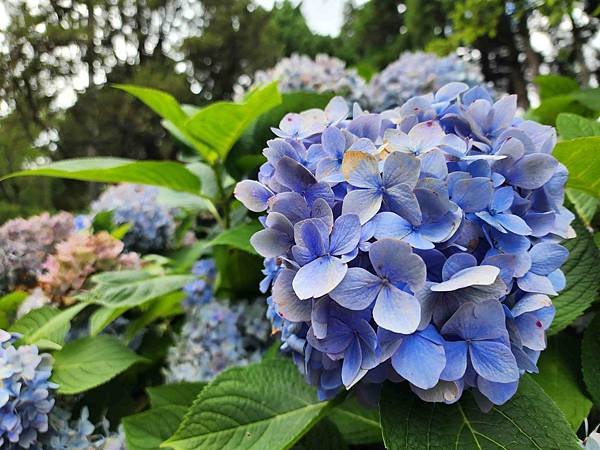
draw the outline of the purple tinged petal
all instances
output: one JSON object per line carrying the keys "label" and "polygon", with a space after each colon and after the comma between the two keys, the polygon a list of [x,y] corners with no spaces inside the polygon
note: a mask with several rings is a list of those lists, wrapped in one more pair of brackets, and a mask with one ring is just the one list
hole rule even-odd
{"label": "purple tinged petal", "polygon": [[340,183],[344,181],[344,177],[341,171],[341,163],[337,159],[327,158],[319,161],[316,170],[316,176],[317,180],[324,182],[333,183]]}
{"label": "purple tinged petal", "polygon": [[502,343],[490,341],[473,341],[469,346],[470,359],[474,369],[479,375],[489,381],[501,383],[507,383],[517,381],[520,375],[517,364],[514,356],[508,347]]}
{"label": "purple tinged petal", "polygon": [[361,228],[359,218],[357,215],[351,214],[341,215],[335,222],[330,238],[330,253],[337,256],[346,254],[352,252],[358,245],[360,238]]}
{"label": "purple tinged petal", "polygon": [[488,178],[480,177],[473,178],[460,180],[455,183],[452,190],[452,200],[466,212],[469,213],[481,211],[487,208],[491,201],[493,189],[491,182]]}
{"label": "purple tinged petal", "polygon": [[517,326],[522,345],[532,350],[541,351],[546,348],[546,337],[543,323],[536,316],[536,314],[528,313],[520,316],[515,319],[515,325]]}
{"label": "purple tinged petal", "polygon": [[429,402],[452,404],[459,400],[463,391],[463,383],[460,381],[443,381],[441,380],[433,389],[423,390],[415,386],[411,385],[411,389],[418,397],[424,401]]}
{"label": "purple tinged petal", "polygon": [[477,259],[472,255],[468,253],[455,253],[449,257],[445,262],[442,269],[442,279],[445,281],[449,280],[453,275],[464,269],[477,266]]}
{"label": "purple tinged petal", "polygon": [[334,222],[333,217],[333,213],[330,207],[326,201],[322,199],[318,199],[313,203],[310,214],[311,218],[320,219],[324,223],[325,223],[328,229],[331,230]]}
{"label": "purple tinged petal", "polygon": [[251,237],[250,242],[256,251],[262,256],[268,258],[277,257],[283,255],[289,250],[293,243],[290,235],[282,232],[275,229],[267,228],[256,233]]}
{"label": "purple tinged petal", "polygon": [[370,223],[372,223],[374,227],[374,237],[378,239],[387,238],[396,238],[401,239],[412,233],[413,229],[411,224],[399,215],[392,212],[383,212],[376,215]]}
{"label": "purple tinged petal", "polygon": [[444,347],[420,336],[418,332],[404,338],[399,348],[392,357],[391,361],[394,368],[400,375],[414,385],[422,389],[430,389],[436,385],[443,370],[446,364],[446,360]]}
{"label": "purple tinged petal", "polygon": [[381,280],[376,276],[364,269],[360,268],[349,268],[342,282],[334,289],[329,294],[332,299],[342,306],[351,310],[362,310],[368,307],[376,298],[381,288]]}
{"label": "purple tinged petal", "polygon": [[412,252],[410,245],[396,239],[381,239],[371,245],[369,252],[369,257],[377,274],[381,277],[396,285],[407,284],[414,293],[424,285],[426,277],[426,269],[425,264],[421,258]]}
{"label": "purple tinged petal", "polygon": [[376,157],[360,151],[346,151],[342,164],[342,172],[346,180],[353,186],[361,188],[373,188],[378,189],[381,184],[381,179],[379,169],[378,161]]}
{"label": "purple tinged petal", "polygon": [[[362,350],[358,338],[354,338],[352,342],[344,354],[342,369],[342,380],[347,389],[354,385],[360,378],[359,378],[362,361]],[[364,371],[363,376],[367,373]]]}
{"label": "purple tinged petal", "polygon": [[325,200],[329,204],[333,205],[335,198],[333,191],[327,183],[323,182],[319,182],[309,186],[304,193],[307,203],[311,206],[318,200]]}
{"label": "purple tinged petal", "polygon": [[541,153],[526,155],[518,161],[516,163],[507,174],[507,178],[512,185],[526,189],[536,189],[541,187],[550,180],[553,175],[558,164],[557,160],[550,155]]}
{"label": "purple tinged petal", "polygon": [[271,202],[271,211],[280,213],[287,217],[293,224],[310,217],[310,210],[306,201],[299,193],[293,192],[284,192],[276,195]]}
{"label": "purple tinged petal", "polygon": [[394,152],[387,157],[384,163],[383,172],[383,184],[387,189],[398,184],[405,184],[413,188],[416,184],[418,180],[420,171],[421,163],[416,157],[399,152]]}
{"label": "purple tinged petal", "polygon": [[429,241],[437,243],[449,240],[456,232],[459,228],[462,221],[462,212],[457,207],[456,210],[449,212],[437,220],[438,221],[427,222],[420,226],[418,230],[419,234]]}
{"label": "purple tinged petal", "polygon": [[323,256],[315,260],[300,268],[292,283],[294,290],[300,299],[317,298],[327,294],[333,290],[343,279],[347,271],[347,265],[343,263],[337,258],[329,256]]}
{"label": "purple tinged petal", "polygon": [[348,123],[347,130],[360,138],[367,138],[373,141],[376,141],[380,133],[382,117],[378,114],[365,114],[353,119],[353,120]]}
{"label": "purple tinged petal", "polygon": [[295,160],[286,156],[277,162],[275,176],[277,181],[282,185],[296,192],[303,192],[309,187],[317,182],[311,172]]}
{"label": "purple tinged petal", "polygon": [[477,304],[470,302],[464,303],[448,320],[442,328],[441,333],[444,337],[450,336],[463,338],[463,340],[472,339],[482,340],[483,339],[496,339],[506,334],[505,320],[505,316],[503,308],[500,302],[496,300],[491,300]]}
{"label": "purple tinged petal", "polygon": [[507,95],[496,102],[493,107],[493,118],[491,126],[493,130],[497,130],[509,127],[513,121],[517,108],[517,95]]}
{"label": "purple tinged petal", "polygon": [[419,325],[420,321],[420,303],[415,297],[399,289],[392,285],[386,285],[380,291],[377,297],[373,313],[373,317],[376,323],[384,329],[398,333],[407,334],[413,333]]}
{"label": "purple tinged petal", "polygon": [[321,142],[324,150],[328,153],[330,158],[334,158],[336,159],[341,157],[346,149],[346,140],[341,130],[335,126],[331,126],[326,128],[322,134],[321,138]]}
{"label": "purple tinged petal", "polygon": [[327,335],[328,324],[329,308],[330,300],[326,297],[321,297],[323,298],[313,300],[311,315],[311,326],[313,333],[317,339],[324,339]]}
{"label": "purple tinged petal", "polygon": [[349,112],[349,108],[348,104],[344,98],[339,96],[336,96],[331,99],[325,108],[324,112],[329,124],[336,124],[347,118]]}
{"label": "purple tinged petal", "polygon": [[435,99],[437,102],[448,101],[454,100],[457,96],[469,89],[469,87],[467,84],[460,82],[450,82],[441,87],[435,94]]}
{"label": "purple tinged petal", "polygon": [[293,290],[292,283],[296,273],[289,269],[284,269],[278,276],[275,281],[272,290],[273,302],[276,304],[278,313],[285,319],[294,322],[299,322],[310,321],[311,315],[311,302],[300,300]]}
{"label": "purple tinged petal", "polygon": [[382,194],[375,189],[356,189],[348,193],[344,199],[342,209],[342,214],[354,214],[358,216],[361,224],[364,224],[376,215],[381,207],[382,201]]}
{"label": "purple tinged petal", "polygon": [[454,274],[449,280],[432,286],[431,290],[435,292],[452,292],[467,287],[477,285],[479,286],[484,285],[484,286],[491,285],[497,280],[501,270],[494,266],[488,265],[481,265],[483,266],[470,267],[462,270]]}
{"label": "purple tinged petal", "polygon": [[377,148],[374,143],[370,140],[365,138],[360,138],[351,144],[348,150],[351,151],[359,151],[371,154],[377,154]]}
{"label": "purple tinged petal", "polygon": [[307,219],[297,223],[294,227],[294,238],[297,246],[305,247],[314,257],[325,255],[329,249],[329,234],[325,223],[318,219]]}
{"label": "purple tinged petal", "polygon": [[246,208],[254,212],[259,212],[267,210],[269,200],[274,194],[271,190],[259,182],[252,180],[245,180],[238,183],[235,188],[234,193],[235,198],[242,202]]}
{"label": "purple tinged petal", "polygon": [[400,215],[416,226],[422,223],[422,217],[421,208],[413,190],[408,184],[398,184],[386,189],[383,195],[383,200],[384,202],[390,210]]}
{"label": "purple tinged petal", "polygon": [[420,158],[421,166],[421,177],[431,177],[444,180],[448,177],[448,171],[447,162],[445,157],[441,150],[435,149],[428,152]]}

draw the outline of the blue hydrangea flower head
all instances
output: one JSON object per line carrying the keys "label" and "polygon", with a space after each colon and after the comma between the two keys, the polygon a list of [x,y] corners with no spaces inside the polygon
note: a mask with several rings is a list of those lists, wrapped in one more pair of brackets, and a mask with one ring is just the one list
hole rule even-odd
{"label": "blue hydrangea flower head", "polygon": [[343,99],[333,99],[325,110],[286,115],[263,151],[266,158],[257,180],[241,181],[233,193],[247,208],[259,214],[263,229],[250,238],[253,246],[266,259],[262,291],[271,290],[267,312],[273,330],[281,333],[282,350],[290,354],[309,383],[316,385],[321,398],[329,398],[341,389],[357,388],[368,399],[386,380],[409,383],[412,390],[425,401],[453,403],[468,389],[476,392],[481,408],[504,403],[513,395],[524,372],[537,372],[537,359],[546,346],[546,332],[555,316],[551,298],[567,285],[561,267],[569,255],[561,241],[575,236],[570,224],[574,217],[563,205],[567,169],[551,155],[556,139],[555,129],[516,117],[516,96],[493,100],[485,88],[454,81],[435,91],[409,99],[397,108],[376,114],[343,107]]}
{"label": "blue hydrangea flower head", "polygon": [[365,96],[370,109],[377,111],[382,111],[402,105],[413,97],[437,91],[445,85],[451,82],[461,82],[471,86],[479,86],[483,81],[483,76],[478,65],[467,61],[455,55],[440,57],[432,53],[418,52],[403,52],[397,60],[391,63],[383,70],[372,78],[365,89]]}
{"label": "blue hydrangea flower head", "polygon": [[51,357],[47,354],[39,354],[37,347],[32,345],[22,345],[16,349],[13,344],[18,337],[0,329],[0,447],[10,449],[15,448],[30,448],[37,440],[38,434],[45,433],[48,429],[48,415],[55,403],[50,391],[58,387],[49,381],[51,373]]}
{"label": "blue hydrangea flower head", "polygon": [[122,239],[127,250],[136,251],[142,253],[161,252],[168,248],[174,235],[176,226],[174,217],[175,211],[163,205],[158,201],[159,189],[155,187],[129,184],[123,184],[109,187],[91,206],[91,210],[94,215],[103,212],[111,211],[114,225],[130,224],[130,228]]}
{"label": "blue hydrangea flower head", "polygon": [[198,279],[184,286],[183,290],[186,295],[186,297],[183,302],[184,307],[190,308],[196,305],[208,303],[213,299],[213,287],[217,273],[216,267],[212,259],[203,259],[196,262],[192,269],[192,273],[198,277]]}

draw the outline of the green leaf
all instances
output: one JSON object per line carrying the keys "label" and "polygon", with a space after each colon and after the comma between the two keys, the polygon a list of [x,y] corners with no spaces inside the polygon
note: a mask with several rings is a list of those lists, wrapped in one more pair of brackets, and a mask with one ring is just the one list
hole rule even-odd
{"label": "green leaf", "polygon": [[347,442],[345,441],[345,437],[328,418],[325,418],[319,422],[292,448],[295,450],[304,450],[327,449],[344,450],[348,448]]}
{"label": "green leaf", "polygon": [[8,329],[10,324],[10,320],[18,308],[21,303],[28,297],[28,293],[24,291],[14,291],[16,292],[9,293],[1,297],[0,298],[0,329]]}
{"label": "green leaf", "polygon": [[162,118],[168,120],[179,127],[186,121],[188,117],[174,97],[168,93],[155,89],[132,85],[115,84],[113,86],[126,92],[136,97],[144,103]]}
{"label": "green leaf", "polygon": [[230,229],[224,231],[207,244],[211,246],[225,245],[243,250],[252,254],[257,254],[255,250],[250,243],[250,237],[263,228],[259,222],[252,222],[250,223],[242,224]]}
{"label": "green leaf", "polygon": [[128,342],[132,340],[136,335],[140,331],[151,323],[160,318],[169,317],[183,313],[183,310],[181,306],[182,301],[185,297],[185,293],[182,291],[175,291],[164,295],[152,301],[142,315],[129,324],[125,332],[124,339]]}
{"label": "green leaf", "polygon": [[580,365],[579,339],[564,333],[559,336],[555,336],[549,340],[547,349],[543,351],[538,362],[539,373],[531,377],[539,384],[564,414],[574,431],[577,431],[590,411],[592,403],[583,392]]}
{"label": "green leaf", "polygon": [[380,409],[384,443],[389,450],[431,448],[444,449],[448,448],[459,449],[548,449],[573,450],[580,449],[577,437],[560,411],[539,386],[526,375],[521,379],[519,389],[513,398],[503,406],[494,406],[489,413],[482,413],[471,395],[465,393],[462,400],[455,404],[449,405],[423,402],[403,384],[386,383],[381,396]]}
{"label": "green leaf", "polygon": [[130,367],[134,364],[145,360],[120,343],[118,339],[107,335],[101,335],[94,337],[89,337],[73,341],[64,346],[61,351],[54,353],[54,359],[52,381],[59,384],[59,394],[77,394],[88,390],[107,382]]}
{"label": "green leaf", "polygon": [[597,198],[589,194],[575,189],[567,188],[566,193],[569,200],[573,205],[578,215],[583,221],[589,227],[598,209],[600,202]]}
{"label": "green leaf", "polygon": [[573,79],[568,77],[557,75],[541,75],[534,78],[534,83],[538,86],[540,98],[544,100],[548,98],[571,93],[579,90],[579,84]]}
{"label": "green leaf", "polygon": [[600,124],[598,121],[579,116],[579,115],[568,113],[562,113],[557,116],[556,124],[558,132],[561,138],[567,140],[581,137],[600,136]]}
{"label": "green leaf", "polygon": [[585,89],[580,92],[573,94],[574,98],[578,100],[582,104],[586,107],[593,111],[600,111],[600,88],[591,88],[589,89]]}
{"label": "green leaf", "polygon": [[584,333],[583,337],[581,354],[582,364],[583,378],[588,391],[596,406],[600,407],[600,319],[600,313],[596,315]]}
{"label": "green leaf", "polygon": [[567,283],[565,289],[557,296],[552,299],[556,312],[553,322],[548,332],[549,335],[557,333],[566,327],[574,320],[586,311],[589,306],[597,299],[598,281],[600,277],[600,260],[598,250],[591,235],[578,219],[572,224],[578,236],[562,244],[569,250],[569,257],[561,269],[565,274]]}
{"label": "green leaf", "polygon": [[220,159],[224,161],[232,147],[249,125],[262,114],[281,103],[281,97],[277,88],[277,83],[273,82],[266,86],[250,93],[244,103],[222,102],[216,102],[200,110],[187,120],[185,127],[186,131],[216,153]]}
{"label": "green leaf", "polygon": [[98,284],[92,290],[80,297],[82,301],[99,304],[109,308],[129,308],[141,305],[159,297],[178,290],[195,279],[194,275],[156,275],[143,271],[126,271],[122,272],[107,272],[93,277],[92,281]]}
{"label": "green leaf", "polygon": [[577,114],[587,114],[589,110],[575,100],[571,94],[552,97],[543,100],[537,108],[528,111],[527,116],[529,118],[548,125],[555,125],[557,117],[560,113],[569,112]]}
{"label": "green leaf", "polygon": [[10,331],[22,334],[23,336],[19,341],[26,344],[38,344],[42,343],[41,347],[57,349],[64,343],[64,339],[70,327],[70,320],[88,305],[84,304],[76,304],[62,311],[52,307],[46,306],[31,311],[12,325]]}
{"label": "green leaf", "polygon": [[124,182],[166,187],[173,190],[197,194],[200,190],[200,180],[182,164],[166,161],[137,161],[129,159],[110,157],[102,158],[77,158],[50,163],[48,165],[14,173],[1,177],[0,181],[15,177],[28,176],[42,176],[87,181],[111,183],[119,183]]}
{"label": "green leaf", "polygon": [[125,433],[127,446],[127,450],[158,450],[161,443],[176,431],[187,410],[185,406],[171,405],[152,409],[141,413],[123,418],[123,425]]}
{"label": "green leaf", "polygon": [[89,331],[91,336],[95,336],[105,329],[107,326],[119,317],[129,309],[128,307],[118,308],[101,307],[94,312],[90,317],[89,324]]}
{"label": "green leaf", "polygon": [[327,410],[329,402],[317,402],[316,391],[305,382],[292,362],[286,359],[269,359],[261,363],[242,368],[232,368],[219,375],[215,380],[203,389],[186,415],[178,430],[163,446],[172,447],[177,450],[192,449],[216,450],[237,449],[288,449],[295,443],[318,421]]}
{"label": "green leaf", "polygon": [[264,276],[261,272],[263,268],[263,259],[256,254],[247,252],[230,246],[221,245],[213,247],[213,256],[218,273],[217,281],[215,286],[217,294],[232,298],[255,298],[251,295],[259,295],[258,287]]}
{"label": "green leaf", "polygon": [[348,443],[354,445],[370,444],[380,442],[382,439],[379,412],[377,408],[367,408],[359,404],[354,396],[351,396],[338,406],[334,407],[328,415],[328,417],[337,427]]}
{"label": "green leaf", "polygon": [[182,382],[178,383],[168,384],[153,387],[149,387],[146,389],[151,402],[152,408],[175,405],[179,406],[190,407],[195,399],[207,384],[208,383],[196,382]]}
{"label": "green leaf", "polygon": [[569,178],[567,182],[567,187],[577,189],[599,198],[600,198],[600,137],[583,137],[557,143],[553,155],[569,169]]}

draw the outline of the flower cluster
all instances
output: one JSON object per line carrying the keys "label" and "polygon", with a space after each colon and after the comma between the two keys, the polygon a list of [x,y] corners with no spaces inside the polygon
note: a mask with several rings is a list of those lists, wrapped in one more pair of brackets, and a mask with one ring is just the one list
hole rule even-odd
{"label": "flower cluster", "polygon": [[198,282],[186,286],[187,299],[183,301],[186,312],[185,322],[174,346],[169,350],[166,377],[168,382],[189,381],[208,381],[230,366],[247,364],[258,360],[265,346],[270,326],[264,318],[262,306],[259,302],[250,303],[243,301],[232,303],[214,298],[213,287],[216,271],[213,260],[201,260],[194,266],[193,273],[199,276]]}
{"label": "flower cluster", "polygon": [[366,88],[365,94],[369,108],[379,111],[399,106],[412,97],[434,91],[451,82],[463,82],[471,86],[478,85],[484,80],[478,65],[464,61],[456,55],[440,57],[432,53],[418,52],[403,52],[397,60],[387,66],[384,70],[373,77]]}
{"label": "flower cluster", "polygon": [[53,251],[56,244],[66,239],[74,230],[74,220],[72,214],[62,212],[52,216],[46,213],[26,219],[21,218],[10,220],[0,227],[0,292],[13,290],[18,287],[30,287],[36,285],[36,280],[46,256]]}
{"label": "flower cluster", "polygon": [[551,155],[556,139],[555,129],[515,117],[516,97],[506,96],[494,103],[485,89],[451,82],[432,94],[412,98],[399,108],[379,114],[356,113],[350,121],[345,101],[335,97],[324,111],[285,115],[263,152],[268,161],[260,168],[259,181],[247,180],[236,185],[235,195],[249,210],[267,213],[261,219],[264,228],[251,238],[252,245],[266,260],[264,289],[273,280],[268,314],[309,382],[317,385],[322,398],[358,384],[370,392],[385,380],[406,380],[421,399],[451,403],[459,399],[465,389],[472,388],[483,407],[503,403],[513,395],[523,372],[537,372],[536,361],[546,344],[545,333],[555,315],[551,297],[565,287],[565,278],[560,269],[569,252],[557,242],[573,236],[572,214],[562,206],[567,169]]}
{"label": "flower cluster", "polygon": [[49,381],[51,373],[51,357],[47,354],[39,354],[36,346],[22,345],[16,349],[13,344],[17,337],[0,329],[0,447],[4,449],[29,448],[36,442],[39,433],[45,433],[48,429],[48,415],[54,404],[54,400],[48,391],[57,387]]}
{"label": "flower cluster", "polygon": [[[315,59],[305,55],[294,54],[290,57],[283,58],[272,68],[265,71],[257,71],[254,77],[254,82],[249,88],[253,88],[277,80],[280,92],[285,93],[301,91],[305,91],[321,93],[332,92],[343,96],[349,100],[359,100],[363,93],[365,82],[354,69],[347,68],[345,62],[337,58],[322,54],[317,55]],[[238,85],[236,89],[237,99],[241,99],[245,93],[244,88]]]}
{"label": "flower cluster", "polygon": [[126,249],[139,252],[143,254],[164,251],[169,245],[173,237],[176,228],[172,210],[158,203],[159,188],[142,185],[123,184],[110,187],[91,205],[91,209],[94,214],[111,210],[113,223],[117,225],[129,224],[130,228],[122,239]]}
{"label": "flower cluster", "polygon": [[86,281],[90,275],[102,271],[139,268],[140,264],[139,256],[135,253],[123,253],[124,247],[123,242],[115,238],[103,230],[97,234],[77,233],[72,235],[65,241],[57,245],[55,254],[49,256],[43,264],[45,272],[39,276],[39,283],[45,293],[54,300],[68,303],[68,297],[76,293],[83,288]]}

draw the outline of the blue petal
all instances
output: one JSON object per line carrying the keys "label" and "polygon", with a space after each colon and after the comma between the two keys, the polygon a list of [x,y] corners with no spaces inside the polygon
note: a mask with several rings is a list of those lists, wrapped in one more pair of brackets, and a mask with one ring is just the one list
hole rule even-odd
{"label": "blue petal", "polygon": [[550,242],[542,242],[533,246],[529,252],[532,262],[531,271],[539,275],[547,275],[559,268],[565,263],[569,255],[568,250],[562,246],[558,244]]}
{"label": "blue petal", "polygon": [[342,282],[334,289],[329,294],[332,299],[342,306],[351,310],[362,310],[368,307],[376,298],[381,288],[381,282],[380,278],[361,268],[349,268]]}
{"label": "blue petal", "polygon": [[330,183],[340,183],[344,181],[344,177],[341,170],[341,163],[336,159],[326,158],[319,161],[316,170],[316,176],[317,180]]}
{"label": "blue petal", "polygon": [[549,154],[534,154],[526,155],[518,161],[512,168],[507,175],[507,179],[514,185],[526,189],[536,189],[544,185],[553,175],[558,164],[557,160]]}
{"label": "blue petal", "polygon": [[342,369],[342,380],[347,389],[354,385],[366,372],[365,370],[361,377],[362,351],[358,338],[355,338],[344,354],[344,357]]}
{"label": "blue petal", "polygon": [[383,172],[383,183],[386,189],[398,184],[405,184],[412,188],[414,188],[419,178],[421,162],[414,156],[399,152],[394,152],[388,156],[384,163]]}
{"label": "blue petal", "polygon": [[375,216],[381,207],[382,199],[381,193],[375,189],[356,189],[348,193],[344,199],[342,209],[342,214],[354,214],[358,216],[362,225]]}
{"label": "blue petal", "polygon": [[294,227],[294,238],[297,245],[306,248],[310,253],[314,257],[325,255],[329,249],[329,240],[328,231],[325,224],[320,219],[307,219],[297,223]]}
{"label": "blue petal", "polygon": [[272,191],[259,182],[251,180],[245,180],[238,183],[235,188],[234,193],[235,198],[242,202],[246,208],[252,211],[257,212],[265,211],[268,206],[268,201],[274,194]]}
{"label": "blue petal", "polygon": [[518,380],[510,383],[497,383],[489,381],[479,376],[477,384],[479,391],[493,403],[496,405],[501,405],[507,402],[511,398],[513,397],[517,390],[518,386]]}
{"label": "blue petal", "polygon": [[550,279],[546,276],[538,275],[532,272],[528,272],[525,276],[518,279],[517,282],[518,285],[523,291],[528,292],[538,293],[550,295],[558,295],[554,288]]}
{"label": "blue petal", "polygon": [[488,265],[483,265],[481,266],[469,267],[454,274],[449,280],[432,286],[431,290],[435,292],[452,292],[467,287],[476,285],[480,286],[482,285],[486,286],[494,283],[500,273],[500,269],[494,266]]}
{"label": "blue petal", "polygon": [[265,229],[256,233],[251,237],[250,242],[259,255],[269,258],[281,256],[289,250],[293,243],[291,238],[288,234],[272,229]]}
{"label": "blue petal", "polygon": [[519,337],[520,335],[522,345],[532,350],[541,351],[546,348],[546,337],[543,323],[538,319],[534,313],[527,313],[515,318],[515,323],[519,331]]}
{"label": "blue petal", "polygon": [[387,285],[382,288],[377,297],[373,313],[373,317],[376,323],[381,327],[393,332],[405,334],[413,333],[419,325],[420,321],[420,303],[415,297],[391,285]]}
{"label": "blue petal", "polygon": [[500,302],[496,300],[490,300],[477,304],[468,302],[462,305],[448,320],[442,328],[441,333],[445,337],[459,337],[464,340],[471,339],[496,339],[506,334],[505,320],[505,316],[503,308]]}
{"label": "blue petal", "polygon": [[475,341],[470,344],[469,349],[470,359],[474,369],[479,375],[489,381],[501,383],[507,383],[519,380],[519,372],[514,355],[511,353],[510,348],[503,344],[498,342],[486,341]]}
{"label": "blue petal", "polygon": [[421,157],[421,177],[431,177],[441,179],[446,179],[448,172],[447,162],[443,153],[438,148],[428,152]]}
{"label": "blue petal", "polygon": [[449,257],[444,264],[442,270],[442,277],[444,281],[448,280],[455,274],[463,270],[468,268],[477,266],[477,259],[472,255],[468,253],[455,253]]}
{"label": "blue petal", "polygon": [[399,348],[392,357],[391,361],[394,368],[400,375],[414,385],[422,389],[430,389],[436,385],[443,370],[446,364],[446,358],[443,346],[432,342],[416,333],[404,338]]}
{"label": "blue petal", "polygon": [[490,206],[491,209],[497,212],[502,212],[508,210],[511,206],[514,200],[514,192],[512,187],[507,186],[499,189],[494,192]]}
{"label": "blue petal", "polygon": [[511,214],[504,213],[502,214],[498,214],[494,217],[496,220],[504,229],[516,234],[525,236],[531,234],[532,230],[522,218],[518,216]]}
{"label": "blue petal", "polygon": [[333,191],[327,183],[323,182],[319,182],[311,185],[304,191],[304,195],[307,201],[308,205],[312,206],[316,201],[321,200],[325,200],[329,204],[333,205],[335,198]]}
{"label": "blue petal", "polygon": [[310,321],[311,315],[311,302],[299,300],[292,287],[292,281],[297,273],[288,269],[284,269],[278,276],[275,281],[272,290],[273,302],[276,304],[278,313],[285,319],[294,322],[299,322]]}
{"label": "blue petal", "polygon": [[323,256],[300,268],[293,281],[293,286],[294,290],[300,299],[317,298],[327,294],[335,288],[343,279],[347,271],[347,265],[343,263],[337,258],[329,256]]}
{"label": "blue petal", "polygon": [[422,222],[422,215],[418,200],[412,188],[407,184],[398,184],[386,189],[383,193],[383,199],[388,208],[392,211],[400,215],[416,226]]}
{"label": "blue petal", "polygon": [[359,218],[357,215],[351,214],[345,214],[336,219],[330,238],[330,253],[337,256],[346,254],[352,252],[358,245],[360,239],[361,229]]}
{"label": "blue petal", "polygon": [[307,202],[299,193],[293,192],[285,192],[277,194],[273,199],[271,206],[271,211],[280,213],[287,217],[293,224],[310,217],[310,211]]}
{"label": "blue petal", "polygon": [[413,232],[413,228],[411,224],[399,215],[392,212],[383,212],[376,215],[370,223],[372,223],[374,227],[374,237],[378,239],[387,238],[396,238],[401,239]]}
{"label": "blue petal", "polygon": [[468,213],[481,211],[487,208],[487,207],[491,201],[493,188],[491,182],[488,178],[478,177],[475,178],[459,180],[455,184],[452,191],[452,200],[466,212]]}
{"label": "blue petal", "polygon": [[444,344],[446,359],[446,365],[440,375],[440,378],[447,381],[451,381],[458,380],[463,377],[467,367],[467,357],[468,345],[462,341],[452,342],[446,341]]}
{"label": "blue petal", "polygon": [[342,164],[342,172],[346,180],[353,186],[363,188],[379,188],[381,184],[381,179],[379,169],[378,159],[374,156],[360,151],[346,151]]}
{"label": "blue petal", "polygon": [[422,259],[417,255],[412,253],[410,245],[395,239],[381,239],[371,245],[369,252],[370,260],[375,270],[379,276],[388,280],[395,285],[400,285],[407,284],[414,293],[424,285],[426,277],[426,268]]}
{"label": "blue petal", "polygon": [[335,126],[331,126],[326,128],[323,132],[321,136],[321,142],[324,150],[328,153],[330,158],[334,158],[336,159],[341,157],[346,149],[346,140],[341,130]]}
{"label": "blue petal", "polygon": [[286,156],[277,162],[275,176],[277,181],[284,186],[296,192],[303,192],[310,186],[316,183],[316,180],[310,171],[296,161]]}

